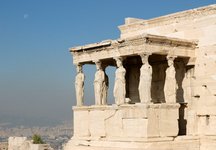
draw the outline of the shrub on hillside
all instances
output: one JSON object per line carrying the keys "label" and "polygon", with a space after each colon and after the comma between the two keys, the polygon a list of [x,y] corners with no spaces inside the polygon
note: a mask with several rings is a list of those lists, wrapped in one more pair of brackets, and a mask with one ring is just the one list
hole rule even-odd
{"label": "shrub on hillside", "polygon": [[40,135],[34,134],[32,138],[33,142],[33,144],[45,144],[45,141],[44,143]]}

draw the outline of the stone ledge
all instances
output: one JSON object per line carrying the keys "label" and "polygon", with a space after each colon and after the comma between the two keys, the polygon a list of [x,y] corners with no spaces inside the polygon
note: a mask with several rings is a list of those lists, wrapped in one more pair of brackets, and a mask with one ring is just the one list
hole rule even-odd
{"label": "stone ledge", "polygon": [[124,141],[118,140],[120,141],[115,140],[109,141],[100,141],[96,140],[94,141],[84,140],[80,140],[72,138],[67,144],[65,148],[65,150],[112,150],[169,150],[187,150],[200,150],[200,140],[198,139],[193,139],[189,140],[187,139],[185,140],[184,138],[180,140],[176,141],[168,138],[161,138],[160,140],[162,141],[158,141],[160,138],[147,141]]}
{"label": "stone ledge", "polygon": [[157,104],[159,103],[155,104],[152,103],[148,104],[137,103],[135,104],[127,104],[119,105],[119,106],[115,104],[111,105],[100,105],[84,106],[73,106],[73,110],[75,111],[92,110],[117,110],[127,108],[133,109],[137,108],[139,109],[143,108],[145,109],[149,108],[160,109],[169,108],[174,109],[180,107],[180,104],[176,103],[172,104],[163,103]]}
{"label": "stone ledge", "polygon": [[175,141],[188,140],[199,140],[201,138],[198,136],[178,136],[173,140]]}
{"label": "stone ledge", "polygon": [[72,136],[72,140],[87,141],[105,141],[110,142],[108,141],[117,142],[159,142],[170,141],[174,141],[174,137],[160,137],[156,138],[158,137],[154,138],[135,138],[119,137],[106,137],[102,138],[104,137],[99,138],[91,137],[78,137],[74,136],[73,138]]}

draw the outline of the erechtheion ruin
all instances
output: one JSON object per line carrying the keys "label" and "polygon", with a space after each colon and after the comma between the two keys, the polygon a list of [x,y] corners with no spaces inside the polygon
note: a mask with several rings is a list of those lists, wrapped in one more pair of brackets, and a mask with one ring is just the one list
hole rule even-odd
{"label": "erechtheion ruin", "polygon": [[[148,20],[132,18],[126,18],[124,25],[119,26],[121,33],[120,38],[116,40],[107,40],[97,43],[71,48],[70,51],[73,56],[73,61],[77,68],[77,72],[75,84],[76,90],[77,106],[73,106],[74,116],[74,134],[72,138],[65,147],[65,150],[216,150],[216,4],[204,7],[176,13]],[[85,77],[81,67],[86,64],[92,64],[96,66],[95,78],[92,84],[94,84],[95,98],[95,105],[89,106],[84,106],[83,101]],[[106,66],[116,66],[115,79],[113,94],[115,99],[115,104],[107,105],[107,90],[109,87],[106,71]]]}

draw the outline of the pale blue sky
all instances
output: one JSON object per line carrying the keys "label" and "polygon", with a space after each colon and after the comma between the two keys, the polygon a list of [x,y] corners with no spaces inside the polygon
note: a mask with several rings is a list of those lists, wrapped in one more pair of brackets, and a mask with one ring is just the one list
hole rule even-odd
{"label": "pale blue sky", "polygon": [[[131,17],[147,19],[180,11],[216,3],[216,0],[153,0],[149,1],[139,0],[110,0],[108,1],[96,0],[6,0],[0,0],[0,94],[0,123],[7,121],[25,124],[49,123],[67,120],[70,121],[71,117],[71,106],[75,104],[74,86],[75,68],[72,63],[72,58],[68,50],[69,47],[96,42],[107,39],[115,39],[119,37],[119,31],[117,26],[123,24],[126,17]],[[93,101],[93,97],[92,82],[95,70],[95,66],[85,66],[84,70],[86,75],[85,97],[87,102]],[[108,75],[114,76],[114,68],[108,68]],[[113,76],[110,79],[111,87],[113,83]],[[108,98],[112,99],[112,95]]]}

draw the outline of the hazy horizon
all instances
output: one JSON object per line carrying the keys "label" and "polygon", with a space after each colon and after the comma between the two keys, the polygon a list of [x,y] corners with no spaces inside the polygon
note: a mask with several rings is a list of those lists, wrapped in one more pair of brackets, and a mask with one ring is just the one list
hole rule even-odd
{"label": "hazy horizon", "polygon": [[[0,2],[0,52],[1,50],[0,60],[0,123],[9,123],[13,125],[52,125],[72,120],[72,113],[71,108],[75,103],[74,79],[76,74],[72,59],[68,49],[74,46],[97,42],[108,39],[115,39],[119,38],[120,33],[117,26],[124,24],[125,17],[130,17],[148,19],[176,12],[208,5],[215,4],[216,0],[209,0],[201,1],[197,0],[179,1],[160,1],[153,0],[146,2],[142,0],[132,1],[128,0],[122,1],[111,0],[106,2],[97,0],[91,1],[86,1],[82,0],[76,1],[66,0],[60,1],[56,0],[36,1],[22,0],[16,1],[9,0]],[[91,65],[84,65],[84,72],[86,77],[85,86],[85,103],[90,104],[94,102],[93,82],[95,70],[95,66]],[[109,99],[109,103],[113,102],[112,90],[115,68],[109,67],[107,71],[110,80]]]}

